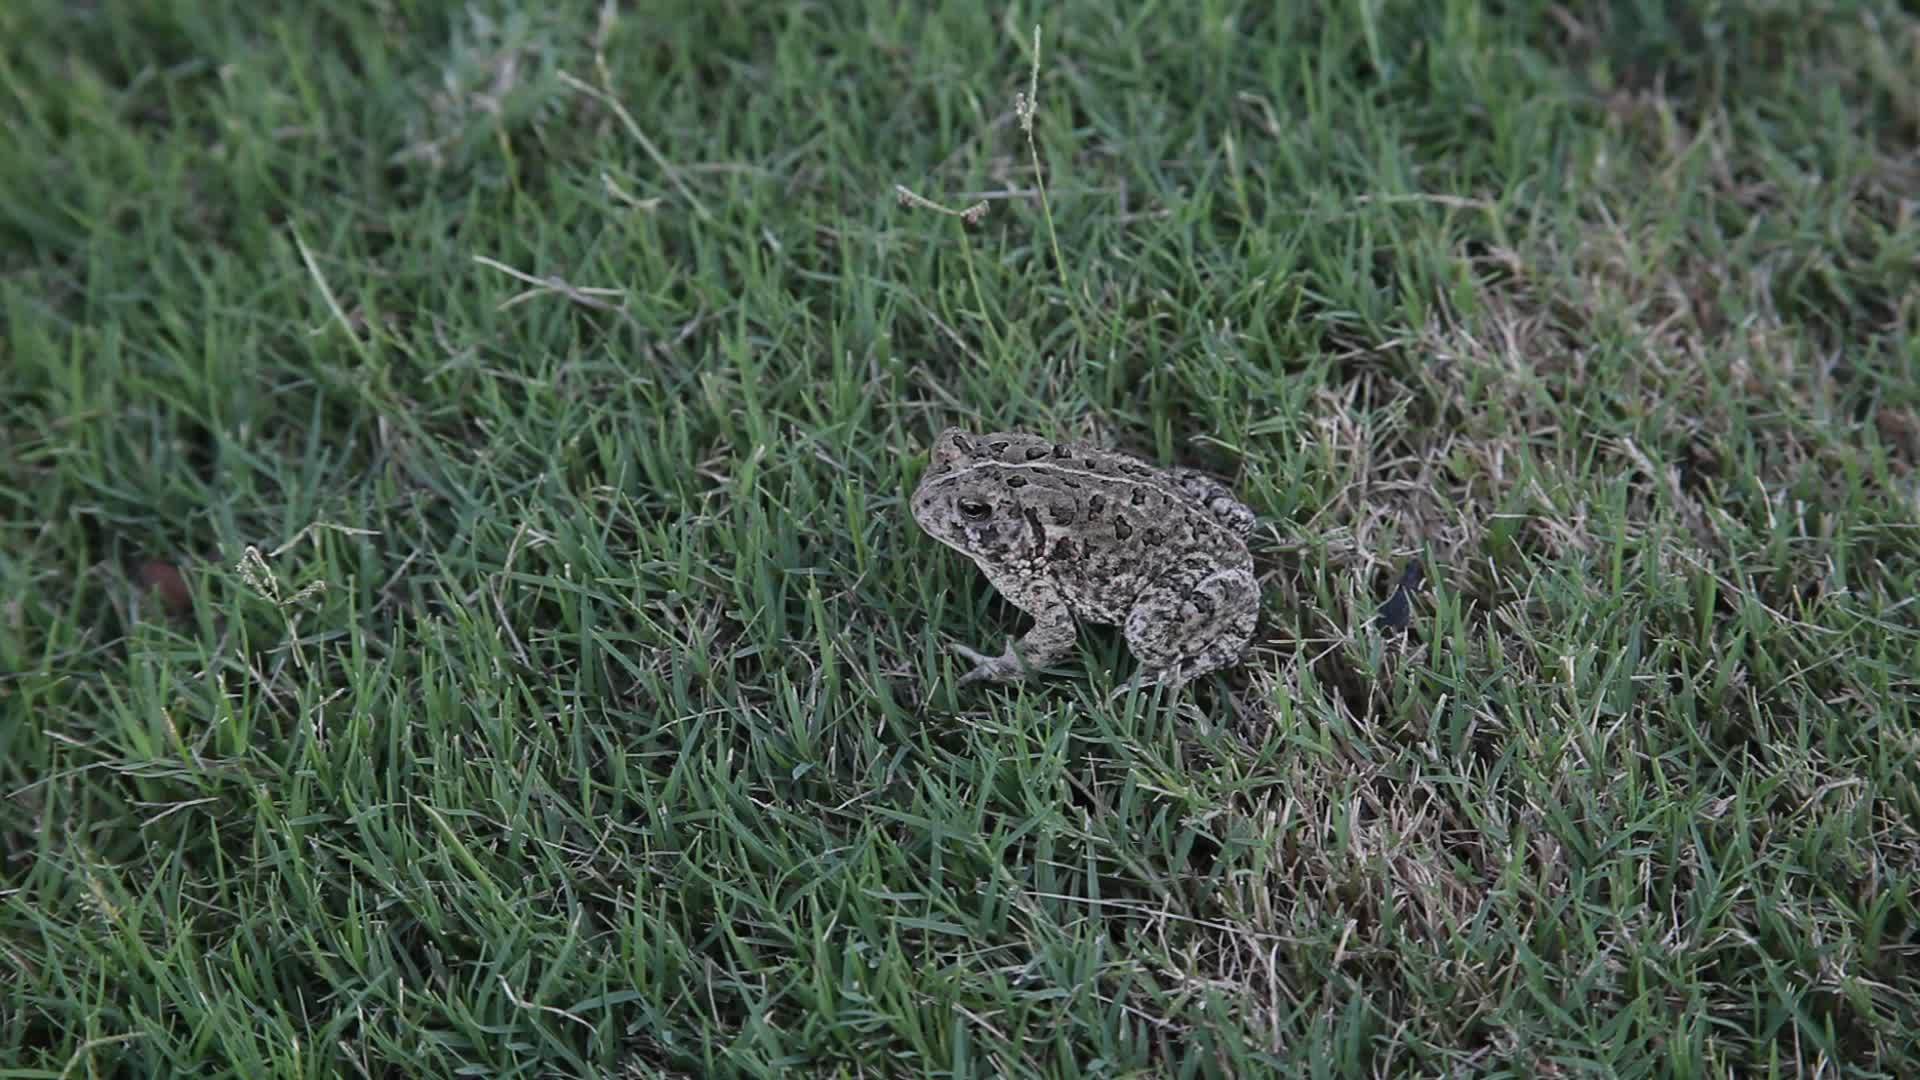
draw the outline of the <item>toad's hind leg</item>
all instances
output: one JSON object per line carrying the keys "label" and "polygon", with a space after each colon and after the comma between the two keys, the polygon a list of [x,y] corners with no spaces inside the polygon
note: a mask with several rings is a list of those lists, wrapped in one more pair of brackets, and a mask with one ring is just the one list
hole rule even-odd
{"label": "toad's hind leg", "polygon": [[1176,687],[1195,677],[1232,664],[1239,659],[1256,628],[1260,600],[1258,584],[1249,565],[1226,566],[1195,557],[1175,565],[1141,593],[1122,626],[1125,640],[1141,667],[1121,692],[1160,682]]}

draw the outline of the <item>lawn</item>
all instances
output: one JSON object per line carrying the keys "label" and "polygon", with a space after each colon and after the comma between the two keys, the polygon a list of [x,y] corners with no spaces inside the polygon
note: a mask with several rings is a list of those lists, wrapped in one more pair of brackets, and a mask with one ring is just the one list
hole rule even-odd
{"label": "lawn", "polygon": [[[0,13],[0,1079],[101,1076],[1920,1076],[1920,74],[1920,17],[1896,2],[1116,4],[278,2],[13,0]],[[1109,697],[1135,665],[1113,628],[1086,626],[1068,663],[1022,685],[960,687],[958,644],[991,649],[1029,621],[907,510],[936,431],[1033,430],[1212,472],[1255,509],[1262,623],[1244,663],[1179,690]]]}

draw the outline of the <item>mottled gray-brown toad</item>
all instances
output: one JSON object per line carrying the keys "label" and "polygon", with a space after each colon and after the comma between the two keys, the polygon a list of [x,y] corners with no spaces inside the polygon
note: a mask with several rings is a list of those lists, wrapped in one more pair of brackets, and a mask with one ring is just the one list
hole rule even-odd
{"label": "mottled gray-brown toad", "polygon": [[1122,691],[1160,682],[1172,687],[1237,661],[1256,626],[1260,596],[1246,542],[1255,515],[1218,482],[1192,469],[1164,469],[1113,451],[1018,433],[974,434],[947,428],[934,443],[931,462],[911,500],[912,516],[932,537],[972,558],[1003,597],[1035,618],[1033,628],[995,657],[958,645],[955,649],[975,665],[960,682],[1012,680],[1059,660],[1073,645],[1076,619],[1120,626],[1140,669]]}

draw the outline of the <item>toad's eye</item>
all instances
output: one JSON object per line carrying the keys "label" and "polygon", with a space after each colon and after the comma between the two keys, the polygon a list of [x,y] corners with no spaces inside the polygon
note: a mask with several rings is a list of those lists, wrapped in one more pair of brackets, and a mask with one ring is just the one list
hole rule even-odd
{"label": "toad's eye", "polygon": [[968,520],[977,521],[982,520],[989,516],[992,508],[985,502],[973,499],[960,499],[956,505],[961,515]]}

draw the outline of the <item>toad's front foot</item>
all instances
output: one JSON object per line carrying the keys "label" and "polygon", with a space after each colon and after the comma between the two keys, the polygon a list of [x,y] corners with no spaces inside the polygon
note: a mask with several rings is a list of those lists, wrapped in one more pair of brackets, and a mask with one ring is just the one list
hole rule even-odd
{"label": "toad's front foot", "polygon": [[974,668],[962,676],[958,681],[959,686],[977,682],[1006,682],[1024,679],[1030,674],[1030,670],[1010,641],[1000,656],[989,656],[963,645],[953,644],[953,650],[975,664]]}

